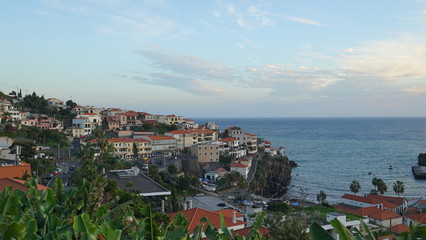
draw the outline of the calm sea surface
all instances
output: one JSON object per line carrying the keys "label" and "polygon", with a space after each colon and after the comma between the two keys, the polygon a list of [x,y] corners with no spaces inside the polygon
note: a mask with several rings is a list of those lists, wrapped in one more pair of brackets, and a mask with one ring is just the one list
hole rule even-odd
{"label": "calm sea surface", "polygon": [[[210,121],[216,122],[222,131],[226,128],[232,126],[239,126],[246,132],[254,134],[272,142],[274,147],[285,146],[289,159],[297,162],[301,166],[293,169],[291,187],[288,194],[291,197],[299,197],[306,194],[309,200],[316,201],[316,196],[322,189],[327,195],[327,201],[336,202],[340,196],[346,193],[350,193],[349,188],[351,180],[358,180],[361,184],[361,193],[368,193],[373,187],[371,181],[373,177],[378,177],[384,180],[388,187],[387,195],[395,195],[392,186],[395,181],[399,180],[405,182],[405,196],[424,196],[426,192],[426,180],[415,180],[410,167],[417,164],[417,157],[419,153],[426,152],[426,118],[240,118],[203,118],[193,119],[200,124]],[[391,171],[388,166],[394,166]]]}

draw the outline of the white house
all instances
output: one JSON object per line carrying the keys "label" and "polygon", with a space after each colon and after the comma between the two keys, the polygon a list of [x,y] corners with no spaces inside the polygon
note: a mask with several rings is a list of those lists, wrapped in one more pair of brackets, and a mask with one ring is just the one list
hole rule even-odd
{"label": "white house", "polygon": [[248,165],[243,164],[239,163],[232,163],[230,167],[230,171],[232,172],[233,171],[239,172],[244,178],[247,178],[248,176],[248,174],[250,166]]}

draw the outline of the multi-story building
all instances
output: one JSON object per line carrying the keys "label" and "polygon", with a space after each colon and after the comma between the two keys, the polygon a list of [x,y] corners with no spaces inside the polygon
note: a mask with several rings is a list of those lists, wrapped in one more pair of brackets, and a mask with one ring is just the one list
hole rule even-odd
{"label": "multi-story building", "polygon": [[88,118],[80,117],[82,118],[74,118],[72,121],[72,136],[75,137],[81,137],[86,136],[92,133],[92,131],[94,128],[93,124],[90,122]]}
{"label": "multi-story building", "polygon": [[63,103],[65,102],[56,98],[49,98],[45,100],[47,101],[47,102],[50,107],[54,107],[59,109],[63,109],[67,107],[69,107]]}
{"label": "multi-story building", "polygon": [[238,140],[240,145],[243,146],[245,146],[247,148],[248,154],[255,154],[257,151],[257,136],[253,134],[241,132],[233,131],[231,131],[231,135],[229,136]]}
{"label": "multi-story building", "polygon": [[119,113],[115,116],[117,116],[121,126],[126,125],[141,125],[142,123],[142,121],[138,119],[137,118],[137,113],[133,111],[128,111],[124,113]]}
{"label": "multi-story building", "polygon": [[207,143],[203,143],[205,144],[199,144],[193,145],[191,146],[191,150],[192,154],[198,158],[198,162],[219,162],[219,146],[215,144]]}
{"label": "multi-story building", "polygon": [[177,148],[180,149],[186,148],[198,143],[198,138],[196,133],[186,130],[176,130],[164,134],[167,136],[171,136],[177,139]]}
{"label": "multi-story building", "polygon": [[183,122],[184,120],[183,116],[169,115],[160,115],[157,120],[158,122],[167,124],[172,125],[176,125]]}
{"label": "multi-story building", "polygon": [[[134,145],[136,145],[137,151],[137,158],[140,158],[151,157],[152,151],[152,147],[151,142],[145,139],[120,138],[111,138],[107,141],[112,144],[114,148],[114,154],[120,158],[121,159],[126,160],[135,159],[134,149]],[[96,143],[99,139],[95,139],[90,141],[92,143]]]}
{"label": "multi-story building", "polygon": [[140,138],[145,139],[149,141],[151,141],[152,149],[152,157],[163,157],[167,156],[169,157],[176,154],[177,148],[177,141],[178,140],[173,137],[169,136],[156,136],[153,135],[149,136],[134,136],[134,138]]}

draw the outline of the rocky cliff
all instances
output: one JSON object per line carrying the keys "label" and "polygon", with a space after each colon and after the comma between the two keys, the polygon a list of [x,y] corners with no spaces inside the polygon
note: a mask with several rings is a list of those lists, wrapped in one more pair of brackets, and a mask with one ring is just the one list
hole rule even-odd
{"label": "rocky cliff", "polygon": [[418,156],[418,165],[422,166],[426,166],[426,153],[420,153]]}
{"label": "rocky cliff", "polygon": [[250,191],[254,193],[259,194],[265,197],[280,197],[284,195],[287,191],[287,186],[289,185],[291,178],[291,173],[292,167],[287,157],[281,156],[276,156],[272,157],[268,154],[264,154],[258,158],[257,169],[253,179],[250,183]]}

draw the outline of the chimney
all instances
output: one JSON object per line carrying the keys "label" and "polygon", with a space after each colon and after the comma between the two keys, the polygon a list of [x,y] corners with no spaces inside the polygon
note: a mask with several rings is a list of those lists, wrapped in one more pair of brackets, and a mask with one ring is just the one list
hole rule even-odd
{"label": "chimney", "polygon": [[232,211],[232,223],[236,223],[237,222],[236,215],[236,211]]}
{"label": "chimney", "polygon": [[192,200],[188,200],[188,209],[192,209]]}

